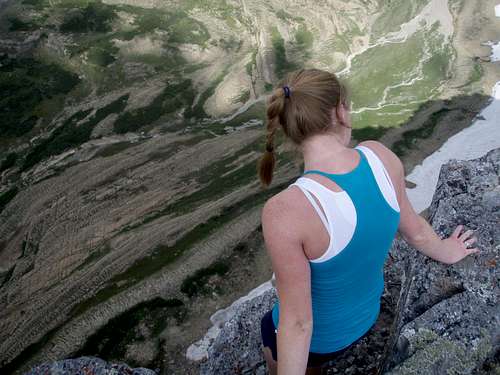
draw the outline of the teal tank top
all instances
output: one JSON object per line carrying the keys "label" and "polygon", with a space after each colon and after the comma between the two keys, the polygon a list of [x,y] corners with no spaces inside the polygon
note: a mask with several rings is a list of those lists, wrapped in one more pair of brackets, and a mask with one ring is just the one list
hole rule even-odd
{"label": "teal tank top", "polygon": [[[371,166],[363,152],[355,148],[360,156],[360,163],[351,171],[344,174],[332,174],[317,170],[308,170],[302,174],[315,173],[325,176],[335,182],[347,193],[353,204],[356,212],[356,225],[351,239],[341,251],[328,260],[321,262],[309,262],[311,271],[311,290],[313,321],[313,329],[309,352],[320,353],[328,353],[340,350],[348,346],[368,331],[378,318],[381,298],[384,288],[384,264],[399,224],[400,214],[386,200],[378,185]],[[279,330],[279,300],[273,307],[272,314],[274,324]]]}

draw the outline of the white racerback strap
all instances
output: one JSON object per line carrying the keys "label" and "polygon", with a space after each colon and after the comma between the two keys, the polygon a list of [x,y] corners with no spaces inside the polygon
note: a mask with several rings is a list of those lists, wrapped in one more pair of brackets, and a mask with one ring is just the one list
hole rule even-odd
{"label": "white racerback strap", "polygon": [[309,261],[316,263],[328,260],[344,249],[352,238],[356,226],[357,216],[353,202],[345,191],[338,192],[334,192],[315,180],[305,177],[301,177],[289,186],[298,186],[307,198],[319,216],[329,235],[330,239],[328,247],[321,257]]}
{"label": "white racerback strap", "polygon": [[395,190],[393,184],[389,175],[383,163],[373,150],[365,146],[358,145],[356,148],[360,149],[365,155],[372,170],[379,188],[386,201],[395,211],[399,212],[400,210]]}
{"label": "white racerback strap", "polygon": [[293,185],[298,186],[303,192],[314,208],[318,214],[325,227],[330,235],[331,235],[329,228],[330,228],[329,223],[323,212],[316,202],[316,201],[312,196],[310,192],[302,185],[299,183],[294,183],[290,185]]}

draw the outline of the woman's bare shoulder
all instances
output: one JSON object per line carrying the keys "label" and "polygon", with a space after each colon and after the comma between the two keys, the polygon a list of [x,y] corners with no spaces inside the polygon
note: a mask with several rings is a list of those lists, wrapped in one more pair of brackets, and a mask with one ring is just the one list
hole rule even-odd
{"label": "woman's bare shoulder", "polygon": [[293,186],[289,186],[289,187],[285,189],[274,195],[265,202],[263,209],[263,211],[268,211],[272,212],[276,216],[282,216],[289,217],[298,209],[300,209],[302,202],[302,194],[299,188],[294,188]]}
{"label": "woman's bare shoulder", "polygon": [[262,231],[267,251],[272,258],[281,259],[286,256],[287,257],[299,252],[301,257],[304,256],[302,249],[305,223],[304,216],[300,213],[304,210],[300,206],[301,193],[298,188],[290,187],[273,196],[267,200],[262,209]]}
{"label": "woman's bare shoulder", "polygon": [[262,226],[266,225],[275,227],[279,226],[289,232],[293,232],[296,234],[300,234],[305,209],[306,209],[307,203],[303,194],[298,187],[290,186],[289,187],[274,195],[265,202],[262,211]]}

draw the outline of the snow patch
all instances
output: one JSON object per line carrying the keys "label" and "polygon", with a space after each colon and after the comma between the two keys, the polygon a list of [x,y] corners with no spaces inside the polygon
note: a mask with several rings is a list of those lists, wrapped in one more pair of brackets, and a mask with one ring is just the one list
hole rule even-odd
{"label": "snow patch", "polygon": [[488,42],[481,44],[487,46],[488,46],[492,49],[490,57],[491,62],[496,62],[500,61],[500,42],[498,41],[494,42],[492,41],[488,41]]}
{"label": "snow patch", "polygon": [[436,186],[441,166],[452,159],[465,160],[471,160],[482,156],[489,151],[500,147],[500,137],[491,135],[500,133],[500,124],[497,119],[500,118],[500,81],[495,86],[493,94],[495,99],[481,112],[479,118],[469,127],[451,137],[442,145],[440,149],[428,157],[407,176],[407,180],[416,184],[416,188],[407,189],[407,194],[412,205],[417,212],[421,212],[430,205]]}

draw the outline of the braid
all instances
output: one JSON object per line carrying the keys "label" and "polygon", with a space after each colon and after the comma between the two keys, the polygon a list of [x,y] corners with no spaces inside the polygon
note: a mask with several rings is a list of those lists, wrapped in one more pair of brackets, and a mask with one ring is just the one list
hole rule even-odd
{"label": "braid", "polygon": [[264,187],[268,187],[272,180],[276,159],[274,151],[274,137],[277,131],[280,127],[280,117],[283,112],[285,104],[285,97],[282,89],[277,89],[271,97],[268,103],[267,114],[267,122],[266,145],[265,151],[258,164],[258,171],[261,182]]}

